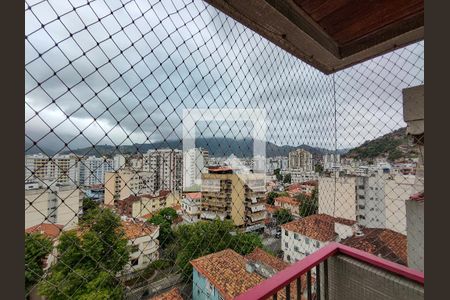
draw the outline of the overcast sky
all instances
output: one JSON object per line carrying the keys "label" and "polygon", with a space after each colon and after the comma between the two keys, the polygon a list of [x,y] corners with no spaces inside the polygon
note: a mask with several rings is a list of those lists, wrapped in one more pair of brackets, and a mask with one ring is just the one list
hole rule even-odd
{"label": "overcast sky", "polygon": [[[145,143],[182,137],[181,117],[185,108],[264,108],[267,112],[268,140],[275,143],[295,145],[306,144],[333,149],[336,136],[338,148],[349,148],[403,126],[401,89],[423,83],[423,43],[414,44],[331,76],[327,76],[302,62],[200,0],[188,1],[123,1],[85,1],[52,0],[48,1],[27,1],[25,8],[26,25],[25,56],[25,112],[26,142],[39,141],[38,145],[49,148],[62,148],[65,142],[73,149],[94,144],[120,144]],[[252,126],[244,122],[214,122],[198,124],[202,136],[247,138]]]}

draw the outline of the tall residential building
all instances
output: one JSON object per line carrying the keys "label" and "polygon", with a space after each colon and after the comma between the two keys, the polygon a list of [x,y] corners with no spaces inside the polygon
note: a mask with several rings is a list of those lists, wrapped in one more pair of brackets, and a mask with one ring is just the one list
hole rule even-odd
{"label": "tall residential building", "polygon": [[78,164],[79,160],[77,156],[72,154],[70,155],[56,155],[51,157],[41,154],[37,154],[33,155],[25,155],[25,181],[32,181],[36,179],[43,180],[57,180],[57,183],[62,184],[69,184],[76,185],[78,182]]}
{"label": "tall residential building", "polygon": [[105,173],[113,170],[113,166],[114,162],[112,159],[103,158],[99,158],[94,156],[89,156],[89,157],[80,161],[79,166],[79,184],[82,185],[89,186],[99,184],[103,184],[105,181]]}
{"label": "tall residential building", "polygon": [[212,220],[217,218],[222,219],[231,219],[236,226],[245,227],[246,231],[256,230],[264,227],[264,219],[266,218],[265,203],[265,174],[241,173],[237,170],[227,167],[210,167],[207,174],[202,174],[202,210],[200,218]]}
{"label": "tall residential building", "polygon": [[200,148],[194,148],[187,151],[183,152],[183,190],[191,189],[195,189],[196,186],[200,187],[201,183],[201,174],[204,168],[208,163],[208,159],[209,155],[207,150]]}
{"label": "tall residential building", "polygon": [[294,170],[301,170],[307,172],[313,171],[313,169],[312,154],[309,152],[303,149],[298,149],[289,153],[289,171]]}
{"label": "tall residential building", "polygon": [[354,220],[360,225],[371,228],[383,228],[406,234],[406,213],[405,202],[413,192],[414,176],[404,175],[399,175],[380,174],[372,176],[359,176],[331,178],[332,177],[324,177],[319,179],[319,213],[323,213],[338,217]]}
{"label": "tall residential building", "polygon": [[143,156],[143,172],[150,172],[153,176],[153,192],[161,190],[169,190],[175,193],[181,193],[183,181],[182,182],[183,172],[183,154],[181,150],[173,149],[160,149],[156,150],[150,150],[145,154]]}
{"label": "tall residential building", "polygon": [[116,171],[125,167],[126,163],[126,157],[124,155],[118,154],[113,157],[113,170]]}
{"label": "tall residential building", "polygon": [[25,229],[42,223],[60,224],[67,228],[75,227],[78,223],[78,215],[79,215],[82,203],[80,200],[81,195],[81,191],[73,185],[62,186],[58,186],[52,183],[49,187],[25,190]]}
{"label": "tall residential building", "polygon": [[323,166],[324,170],[331,171],[339,171],[341,167],[340,159],[340,155],[338,154],[334,154],[330,153],[332,154],[327,154],[323,155]]}
{"label": "tall residential building", "polygon": [[122,170],[111,172],[105,172],[105,194],[104,203],[107,205],[114,205],[115,201],[124,199],[131,195],[154,194],[154,190],[152,187],[154,186],[153,179],[153,174],[149,172],[137,172],[133,170],[127,169],[120,169]]}

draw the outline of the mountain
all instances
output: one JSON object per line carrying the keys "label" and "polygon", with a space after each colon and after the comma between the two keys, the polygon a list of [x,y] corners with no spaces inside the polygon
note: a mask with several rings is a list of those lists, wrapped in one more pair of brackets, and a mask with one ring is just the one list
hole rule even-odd
{"label": "mountain", "polygon": [[361,145],[348,151],[344,156],[350,158],[365,160],[370,160],[379,157],[384,157],[392,161],[405,158],[414,158],[418,156],[418,153],[411,141],[406,135],[406,127],[404,127],[384,135],[373,140],[367,141]]}
{"label": "mountain", "polygon": [[[127,154],[144,153],[151,149],[162,149],[166,148],[175,149],[182,149],[183,145],[182,140],[170,140],[166,141],[162,141],[149,144],[139,144],[119,146],[118,147],[109,145],[97,145],[93,147],[82,148],[71,151],[64,151],[63,154],[72,152],[79,155],[111,156],[118,153]],[[224,157],[233,154],[239,157],[251,157],[253,153],[253,139],[247,139],[217,138],[199,138],[195,140],[196,147],[208,149],[210,156],[219,156]],[[266,142],[266,157],[283,156],[288,156],[288,153],[296,149],[302,148],[310,152],[314,155],[321,155],[326,153],[330,153],[333,151],[327,149],[314,147],[307,145],[294,146],[288,145],[279,146],[270,142]]]}

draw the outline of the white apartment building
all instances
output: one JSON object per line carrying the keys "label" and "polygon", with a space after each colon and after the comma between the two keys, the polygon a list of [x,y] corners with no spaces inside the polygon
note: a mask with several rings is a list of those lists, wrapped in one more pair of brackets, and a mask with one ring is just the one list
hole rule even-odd
{"label": "white apartment building", "polygon": [[313,169],[312,154],[309,152],[303,149],[298,149],[289,153],[289,171],[296,170],[307,172],[309,172],[313,171]]}
{"label": "white apartment building", "polygon": [[81,193],[80,189],[74,186],[58,186],[55,183],[47,188],[42,188],[25,190],[25,229],[43,223],[61,224],[66,228],[72,228],[78,224],[78,216],[81,211],[82,202],[80,201]]}
{"label": "white apartment building", "polygon": [[154,174],[149,172],[138,172],[133,170],[127,169],[120,169],[122,170],[111,172],[105,172],[105,194],[104,201],[105,205],[114,205],[114,202],[118,200],[124,199],[131,195],[155,194],[154,188],[153,177]]}
{"label": "white apartment building", "polygon": [[341,168],[340,158],[340,154],[326,154],[324,155],[323,156],[323,166],[324,170],[329,171],[339,171]]}
{"label": "white apartment building", "polygon": [[183,154],[181,150],[173,149],[160,149],[156,150],[150,150],[145,154],[143,156],[143,172],[150,172],[153,176],[153,189],[155,192],[161,190],[169,190],[175,193],[181,193],[183,181]]}
{"label": "white apartment building", "polygon": [[196,186],[201,186],[201,175],[208,163],[208,157],[209,155],[207,150],[200,148],[194,148],[187,151],[183,152],[183,188],[184,190],[192,188]]}
{"label": "white apartment building", "polygon": [[289,172],[281,172],[285,175],[286,174],[291,174],[291,183],[300,183],[308,181],[318,180],[319,178],[319,173],[312,171],[292,170],[287,171]]}
{"label": "white apartment building", "polygon": [[322,213],[357,221],[359,225],[371,228],[378,228],[389,229],[406,235],[406,213],[405,202],[413,192],[414,176],[406,175],[375,174],[371,176],[358,176],[333,178],[329,177],[321,177],[319,180],[319,213]]}
{"label": "white apartment building", "polygon": [[200,219],[201,209],[201,205],[202,193],[198,192],[196,193],[186,193],[181,201],[182,214],[183,220],[187,223],[194,223],[199,221]]}
{"label": "white apartment building", "polygon": [[296,220],[282,225],[281,248],[284,254],[284,262],[293,263],[302,259],[333,241],[338,241],[353,236],[356,230],[355,221],[339,218],[335,218],[325,214],[317,214]]}
{"label": "white apartment building", "polygon": [[125,167],[126,163],[126,157],[124,155],[118,154],[113,157],[113,170],[116,171]]}
{"label": "white apartment building", "polygon": [[103,158],[99,158],[94,156],[89,156],[89,157],[80,161],[78,171],[79,169],[79,184],[82,185],[89,186],[99,184],[103,184],[105,181],[105,173],[108,172],[113,171],[114,167],[113,168],[114,162],[112,159]]}
{"label": "white apartment building", "polygon": [[79,160],[76,155],[56,155],[51,157],[41,154],[37,154],[33,155],[25,155],[25,181],[38,179],[41,180],[56,180],[60,184],[71,184],[76,185],[79,179],[78,164]]}

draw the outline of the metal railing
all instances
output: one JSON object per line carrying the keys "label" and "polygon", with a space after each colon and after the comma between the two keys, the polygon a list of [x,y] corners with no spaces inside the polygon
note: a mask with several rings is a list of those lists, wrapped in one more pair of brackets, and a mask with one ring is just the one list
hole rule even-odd
{"label": "metal railing", "polygon": [[[329,288],[328,279],[328,259],[333,256],[340,254],[348,256],[377,268],[405,278],[422,286],[424,285],[424,273],[384,259],[363,251],[337,243],[332,243],[322,248],[303,259],[295,263],[237,297],[236,300],[251,300],[266,299],[270,297],[277,300],[277,295],[280,291],[284,291],[286,299],[291,299],[291,286],[295,281],[296,295],[296,299],[301,299],[302,292],[301,277],[306,274],[307,279],[306,284],[308,300],[315,299],[321,299],[322,294],[324,299],[328,299]],[[313,285],[311,280],[313,271],[315,271],[315,298],[313,298]],[[323,277],[323,287],[321,284],[321,275]]]}

